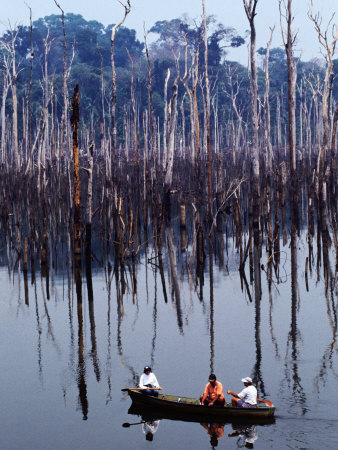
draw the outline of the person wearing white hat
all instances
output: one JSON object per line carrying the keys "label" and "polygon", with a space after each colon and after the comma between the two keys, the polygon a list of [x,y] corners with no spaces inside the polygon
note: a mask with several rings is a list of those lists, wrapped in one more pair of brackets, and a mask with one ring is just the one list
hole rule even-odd
{"label": "person wearing white hat", "polygon": [[226,393],[233,396],[232,401],[232,406],[236,407],[251,408],[257,406],[257,389],[253,386],[251,377],[246,377],[241,380],[244,384],[245,388],[238,394],[228,390]]}

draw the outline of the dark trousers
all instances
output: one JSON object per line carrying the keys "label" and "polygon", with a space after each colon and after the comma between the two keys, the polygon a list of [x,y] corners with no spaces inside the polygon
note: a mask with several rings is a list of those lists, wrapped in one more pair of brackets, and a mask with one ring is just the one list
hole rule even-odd
{"label": "dark trousers", "polygon": [[[145,389],[141,391],[142,393],[146,395],[150,395],[156,397],[158,396],[158,392],[156,390],[150,389]],[[156,386],[151,385],[147,385],[147,387],[151,388]]]}

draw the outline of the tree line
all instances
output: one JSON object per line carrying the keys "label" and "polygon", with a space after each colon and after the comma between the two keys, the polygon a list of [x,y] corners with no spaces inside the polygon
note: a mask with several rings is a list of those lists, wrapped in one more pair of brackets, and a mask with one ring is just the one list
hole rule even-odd
{"label": "tree line", "polygon": [[[36,132],[42,111],[47,102],[50,117],[52,106],[55,119],[60,121],[63,107],[62,92],[65,48],[68,87],[79,83],[81,94],[81,117],[86,122],[102,122],[103,114],[108,122],[111,92],[111,36],[113,25],[104,26],[96,21],[87,21],[80,15],[68,13],[64,17],[64,29],[62,23],[62,15],[50,15],[32,22],[32,26],[20,26],[6,31],[1,37],[0,58],[2,76],[0,82],[2,98],[2,128],[4,133],[7,119],[10,123],[16,110],[19,136],[23,137],[25,112],[31,100],[32,120],[32,133]],[[152,106],[155,119],[162,123],[165,118],[165,97],[164,88],[168,70],[172,73],[166,88],[169,93],[172,89],[177,72],[181,80],[178,92],[179,111],[183,111],[180,129],[184,127],[183,120],[188,124],[189,110],[189,91],[195,83],[196,99],[201,122],[203,119],[203,86],[204,44],[202,40],[202,25],[192,24],[187,16],[167,21],[157,21],[149,31],[155,39],[149,46],[152,94]],[[248,36],[240,36],[234,29],[217,23],[215,17],[208,17],[208,68],[210,76],[212,109],[210,117],[215,128],[217,119],[222,125],[217,136],[212,136],[215,145],[228,146],[234,144],[237,148],[243,141],[246,128],[251,127],[250,84],[247,68],[239,63],[227,60],[227,48],[243,45]],[[126,121],[134,104],[140,115],[144,109],[149,109],[149,79],[145,43],[137,39],[135,30],[122,26],[117,29],[114,50],[114,59],[117,75],[117,122],[119,144],[125,145],[126,137],[124,131]],[[269,50],[261,48],[256,51],[258,63],[257,75],[258,85],[258,113],[263,118],[266,87],[266,64],[269,72],[269,96],[271,120],[271,138],[274,145],[282,146],[286,143],[285,130],[288,123],[288,77],[286,51],[273,45]],[[318,144],[320,140],[321,128],[320,108],[325,76],[325,62],[319,59],[308,62],[295,58],[298,73],[296,98],[297,122],[297,139],[301,146],[311,142]],[[334,102],[338,99],[337,84],[333,84],[332,95]],[[333,63],[333,77],[338,76],[338,58]],[[199,73],[194,83],[192,70],[194,65]],[[134,71],[132,99],[131,92],[131,67]],[[67,88],[68,103],[71,103],[72,89]],[[29,89],[32,97],[29,101]]]}

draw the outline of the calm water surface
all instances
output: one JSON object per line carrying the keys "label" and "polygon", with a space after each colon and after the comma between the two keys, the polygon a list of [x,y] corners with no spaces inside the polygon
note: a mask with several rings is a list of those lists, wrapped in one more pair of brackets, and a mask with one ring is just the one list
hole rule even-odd
{"label": "calm water surface", "polygon": [[[94,303],[89,305],[85,275],[82,284],[82,309],[78,306],[75,283],[68,284],[67,274],[50,272],[50,296],[47,300],[46,279],[37,273],[35,285],[30,283],[25,297],[23,275],[8,273],[7,267],[1,267],[0,329],[1,368],[0,372],[1,408],[1,449],[211,449],[210,436],[201,424],[181,421],[161,420],[151,442],[146,440],[141,424],[123,428],[122,423],[137,423],[143,418],[128,413],[132,401],[120,388],[136,385],[145,363],[151,365],[166,393],[196,397],[202,393],[210,371],[214,371],[225,388],[237,392],[242,388],[241,377],[252,376],[258,380],[259,395],[270,399],[277,407],[275,424],[237,429],[239,435],[230,437],[236,430],[236,424],[227,423],[222,427],[224,435],[218,439],[217,448],[245,448],[247,438],[256,449],[274,448],[308,449],[337,448],[338,432],[337,385],[338,381],[337,334],[337,288],[334,284],[333,249],[329,251],[331,276],[325,277],[322,261],[317,259],[318,249],[314,246],[312,271],[308,273],[308,289],[306,289],[305,261],[309,251],[305,233],[297,241],[297,277],[292,277],[289,243],[282,248],[278,283],[274,272],[269,286],[265,263],[269,257],[263,252],[261,263],[261,301],[255,302],[254,288],[247,273],[252,302],[241,282],[238,270],[238,258],[229,239],[223,268],[214,263],[212,290],[209,270],[204,274],[203,300],[199,298],[200,288],[195,286],[195,273],[189,272],[189,252],[177,259],[179,298],[175,297],[171,273],[165,263],[165,277],[168,302],[164,300],[161,278],[156,264],[146,261],[153,256],[150,248],[136,266],[136,284],[127,267],[125,292],[121,291],[120,283],[112,273],[109,277],[101,268],[93,272]],[[291,294],[296,282],[296,298]]]}

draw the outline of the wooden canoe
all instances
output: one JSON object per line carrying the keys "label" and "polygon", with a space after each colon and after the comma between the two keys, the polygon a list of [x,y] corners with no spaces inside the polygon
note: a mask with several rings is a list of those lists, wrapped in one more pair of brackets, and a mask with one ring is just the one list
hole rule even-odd
{"label": "wooden canoe", "polygon": [[224,406],[208,406],[200,405],[199,399],[163,394],[158,394],[157,397],[144,394],[138,390],[128,389],[128,393],[131,398],[133,409],[131,413],[139,414],[162,418],[169,418],[183,420],[198,420],[202,418],[208,418],[209,421],[242,421],[254,423],[265,422],[271,422],[274,418],[275,407],[264,404],[258,406],[254,408],[237,408],[228,403]]}

